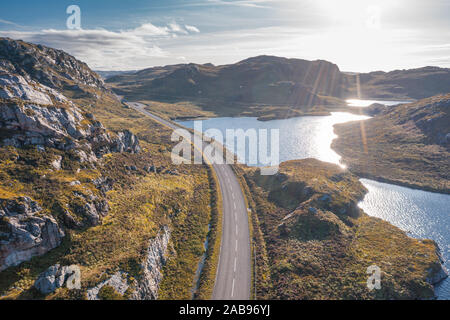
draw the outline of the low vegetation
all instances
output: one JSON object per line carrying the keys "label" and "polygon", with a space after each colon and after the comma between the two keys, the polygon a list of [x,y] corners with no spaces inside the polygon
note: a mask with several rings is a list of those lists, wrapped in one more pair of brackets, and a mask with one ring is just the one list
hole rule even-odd
{"label": "low vegetation", "polygon": [[338,136],[332,146],[343,158],[344,163],[357,175],[391,183],[443,193],[450,193],[450,140],[450,94],[440,96],[436,96],[413,103],[390,108],[371,119],[361,122],[354,122],[335,125],[335,131]]}
{"label": "low vegetation", "polygon": [[[113,188],[105,194],[110,207],[108,214],[98,226],[78,229],[66,228],[66,236],[62,245],[46,254],[0,273],[0,295],[7,299],[86,299],[86,289],[94,286],[119,270],[127,272],[131,281],[140,277],[140,266],[149,240],[156,236],[162,225],[169,225],[172,231],[168,261],[163,271],[160,293],[162,299],[191,299],[196,268],[204,251],[203,245],[208,233],[208,225],[216,219],[217,209],[212,201],[212,193],[217,191],[211,183],[207,166],[173,166],[170,158],[171,140],[171,131],[121,104],[113,96],[89,86],[81,96],[69,90],[63,93],[87,111],[91,113],[109,129],[115,131],[130,129],[138,136],[142,149],[140,154],[114,153],[105,155],[94,167],[80,163],[62,151],[48,148],[43,153],[34,147],[20,148],[6,147],[0,148],[0,197],[6,199],[26,195],[37,201],[44,211],[65,226],[62,213],[67,207],[76,221],[83,219],[71,208],[84,197],[95,196],[104,197],[92,182],[99,177],[107,177],[113,181]],[[56,263],[63,265],[80,265],[82,277],[82,290],[59,289],[54,293],[44,298],[32,285],[40,273]],[[108,300],[119,297],[105,285],[99,296]],[[57,170],[50,165],[57,155],[63,157],[61,169]],[[148,171],[150,165],[158,169],[158,173]],[[215,272],[214,266],[210,266],[208,272]],[[197,294],[203,294],[202,286]],[[102,96],[94,100],[94,95]]]}
{"label": "low vegetation", "polygon": [[[258,298],[271,299],[422,299],[434,297],[433,286],[426,281],[430,275],[440,270],[440,266],[435,242],[427,240],[418,240],[410,238],[401,230],[379,219],[368,216],[357,207],[357,203],[364,195],[366,191],[356,176],[334,165],[311,159],[285,162],[281,165],[279,175],[265,177],[260,175],[258,169],[241,166],[240,170],[251,192],[256,212],[253,223],[261,230],[264,241],[258,241],[258,277],[257,286]],[[370,291],[367,286],[367,268],[373,264],[381,268],[381,289]]]}

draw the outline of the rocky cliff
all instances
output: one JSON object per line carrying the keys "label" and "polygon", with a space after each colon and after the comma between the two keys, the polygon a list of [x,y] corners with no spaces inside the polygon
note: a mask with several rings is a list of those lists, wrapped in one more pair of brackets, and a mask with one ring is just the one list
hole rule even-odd
{"label": "rocky cliff", "polygon": [[30,259],[35,256],[44,254],[58,246],[61,242],[64,234],[57,222],[50,215],[41,214],[42,208],[34,201],[27,197],[23,197],[13,200],[0,199],[0,271],[1,271],[11,266],[15,266]]}
{"label": "rocky cliff", "polygon": [[158,298],[158,292],[160,283],[162,280],[162,274],[161,272],[166,262],[166,257],[171,234],[169,228],[166,226],[156,238],[150,241],[147,251],[145,259],[141,267],[143,271],[142,277],[138,280],[134,294],[132,295],[132,299],[139,300],[154,300]]}
{"label": "rocky cliff", "polygon": [[17,40],[6,38],[0,38],[0,70],[6,71],[10,73],[17,74],[36,81],[44,85],[57,89],[61,89],[65,87],[88,86],[104,89],[104,84],[100,77],[95,73],[91,71],[87,65],[68,54],[63,51],[40,45],[36,45]]}
{"label": "rocky cliff", "polygon": [[[52,171],[64,171],[70,163],[80,162],[94,170],[105,154],[128,152],[134,155],[141,151],[138,138],[128,130],[116,132],[109,131],[90,113],[86,111],[84,105],[70,99],[65,95],[76,96],[81,92],[88,95],[94,103],[101,100],[100,96],[109,94],[99,76],[90,70],[87,65],[61,51],[10,39],[0,38],[0,147],[13,153],[19,151],[26,154],[13,159],[30,162],[28,153],[37,151],[48,163],[35,164],[35,170],[40,170],[49,165]],[[0,199],[1,238],[0,247],[0,271],[46,253],[60,244],[64,234],[64,229],[83,228],[98,225],[109,210],[109,205],[101,188],[98,195],[89,190],[74,192],[66,205],[58,204],[44,210],[33,200],[25,194],[8,192],[6,197]],[[76,187],[82,183],[74,179],[69,186]],[[97,181],[106,179],[100,176]],[[14,174],[21,174],[19,169]]]}
{"label": "rocky cliff", "polygon": [[115,134],[108,132],[100,122],[95,120],[93,115],[82,111],[82,110],[57,91],[30,80],[28,81],[22,76],[0,71],[0,95],[1,99],[0,120],[0,126],[3,138],[1,143],[6,146],[22,147],[31,145],[54,148],[65,151],[74,149],[80,156],[81,160],[95,160],[95,158],[111,152],[122,152],[126,151],[136,153],[140,151],[139,143],[136,138],[128,131]]}
{"label": "rocky cliff", "polygon": [[162,270],[166,262],[168,246],[171,234],[169,227],[165,226],[161,231],[154,239],[150,240],[144,259],[140,267],[141,275],[138,279],[130,280],[130,274],[124,271],[118,271],[107,279],[101,282],[94,287],[87,290],[87,298],[90,300],[98,300],[108,298],[101,295],[107,286],[117,297],[122,297],[128,293],[130,299],[135,300],[156,300],[158,296],[159,287],[163,277]]}

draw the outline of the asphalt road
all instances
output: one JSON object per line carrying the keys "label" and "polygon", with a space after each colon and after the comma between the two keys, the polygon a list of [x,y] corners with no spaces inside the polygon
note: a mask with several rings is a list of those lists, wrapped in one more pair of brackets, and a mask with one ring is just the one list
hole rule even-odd
{"label": "asphalt road", "polygon": [[[212,164],[218,178],[223,200],[223,225],[220,255],[213,295],[213,300],[246,300],[250,299],[251,282],[251,255],[249,225],[247,209],[242,191],[239,183],[230,165],[222,164]],[[179,128],[176,124],[165,120],[151,113],[144,109],[145,105],[134,102],[126,102],[130,107],[150,117],[164,125],[175,130]],[[197,148],[202,149],[202,146],[196,146]]]}

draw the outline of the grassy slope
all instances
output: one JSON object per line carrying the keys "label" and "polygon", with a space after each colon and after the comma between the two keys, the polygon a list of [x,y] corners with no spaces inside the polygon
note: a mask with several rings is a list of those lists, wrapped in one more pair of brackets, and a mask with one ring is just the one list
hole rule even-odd
{"label": "grassy slope", "polygon": [[421,68],[405,70],[397,70],[385,73],[380,71],[362,74],[359,75],[360,85],[360,89],[358,93],[356,82],[356,75],[348,76],[348,96],[358,97],[359,96],[363,99],[397,99],[402,100],[421,99],[448,92],[450,77],[450,68],[428,67]]}
{"label": "grassy slope", "polygon": [[[73,191],[99,193],[90,181],[101,174],[115,179],[114,189],[106,194],[111,208],[102,225],[82,231],[69,231],[63,245],[47,254],[33,259],[17,267],[8,269],[0,274],[0,293],[9,298],[42,298],[30,287],[40,272],[55,263],[81,265],[83,290],[69,292],[62,288],[49,298],[83,298],[85,289],[97,283],[119,269],[128,271],[131,277],[139,277],[138,265],[142,259],[149,239],[155,236],[163,224],[170,224],[173,229],[170,259],[163,272],[165,276],[161,286],[161,297],[169,299],[189,299],[198,262],[203,252],[203,245],[211,218],[211,190],[207,168],[203,166],[172,167],[170,157],[170,131],[149,119],[124,107],[107,94],[97,101],[88,96],[74,97],[71,92],[64,92],[86,111],[91,112],[110,130],[131,129],[140,139],[143,151],[140,155],[122,154],[112,154],[105,156],[97,170],[86,168],[66,157],[64,169],[57,172],[50,170],[50,159],[60,151],[51,150],[43,154],[31,149],[16,150],[12,148],[2,148],[0,163],[0,197],[14,197],[18,195],[28,195],[39,202],[45,210],[59,219],[58,208],[74,200]],[[162,166],[168,169],[177,169],[181,176],[147,173],[142,168],[149,165]],[[139,170],[130,174],[123,168],[134,164]],[[83,184],[77,186],[68,186],[69,181],[78,180]]]}
{"label": "grassy slope", "polygon": [[[428,190],[446,193],[450,193],[450,165],[449,161],[450,155],[449,148],[436,143],[412,120],[415,116],[409,114],[416,110],[425,113],[418,116],[425,121],[433,116],[427,114],[428,106],[432,102],[441,100],[443,96],[439,96],[419,101],[415,104],[398,106],[395,111],[383,114],[363,122],[355,122],[336,125],[335,131],[339,138],[334,141],[332,147],[343,157],[343,161],[347,164],[350,170],[358,175],[392,183]],[[445,133],[449,131],[448,122],[441,124],[441,128],[435,128]],[[443,110],[447,115],[448,120],[448,110]]]}
{"label": "grassy slope", "polygon": [[[245,179],[252,193],[257,212],[258,226],[262,232],[266,248],[259,245],[258,266],[258,297],[280,299],[391,299],[428,298],[433,296],[433,289],[425,280],[428,274],[427,270],[431,268],[436,272],[439,268],[435,242],[426,240],[421,241],[410,238],[402,231],[386,222],[366,215],[358,210],[355,204],[366,192],[356,177],[336,166],[311,159],[297,161],[291,161],[281,165],[281,175],[272,177],[261,177],[254,169],[242,167]],[[376,264],[382,269],[382,289],[370,292],[366,287],[367,267]],[[330,201],[319,199],[325,195],[330,195]],[[311,207],[316,208],[316,213],[309,211]],[[267,247],[267,255],[263,254]]]}

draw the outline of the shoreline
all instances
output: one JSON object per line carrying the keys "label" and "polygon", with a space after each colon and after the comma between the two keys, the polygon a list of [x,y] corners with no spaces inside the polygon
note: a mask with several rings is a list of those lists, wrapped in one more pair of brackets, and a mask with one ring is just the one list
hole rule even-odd
{"label": "shoreline", "polygon": [[[340,152],[340,150],[334,147],[335,141],[339,139],[339,136],[331,142],[330,148],[335,152],[341,157],[341,163],[345,165],[347,170],[348,170],[360,178],[373,180],[378,182],[391,184],[416,190],[435,193],[442,194],[450,195],[450,189],[435,188],[431,186],[423,186],[412,183],[405,181],[400,181],[393,179],[386,178],[376,175],[371,175],[371,174],[356,170],[352,168],[351,163],[347,163],[343,160],[343,156]],[[288,118],[279,118],[260,120],[260,117],[254,116],[231,116],[228,118],[256,118],[257,121],[265,122],[275,120],[285,120],[289,119],[305,117],[310,116],[331,116],[331,111],[328,115],[311,114],[305,115],[298,115]],[[222,118],[222,116],[210,117],[204,117],[200,116],[198,117],[178,117],[174,119],[171,118],[171,121],[196,121],[213,119]],[[356,109],[363,109],[365,108],[353,107]],[[345,111],[334,111],[337,112],[347,112]],[[364,120],[356,120],[359,121],[366,121]]]}
{"label": "shoreline", "polygon": [[357,176],[362,179],[367,179],[382,183],[384,183],[398,186],[420,191],[435,193],[437,194],[450,195],[450,189],[442,189],[434,188],[426,186],[421,186],[411,183],[393,180],[386,178],[381,177],[372,175],[367,173],[359,172],[356,170],[352,170],[349,164],[344,163],[349,171]]}

